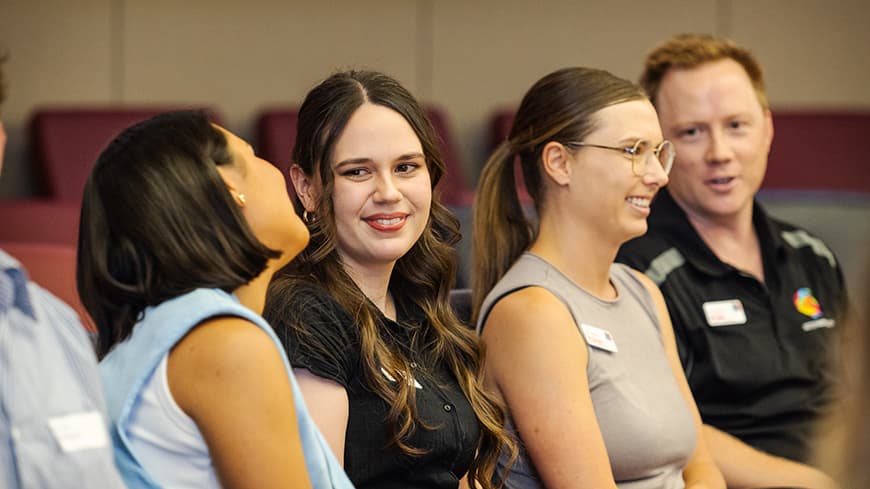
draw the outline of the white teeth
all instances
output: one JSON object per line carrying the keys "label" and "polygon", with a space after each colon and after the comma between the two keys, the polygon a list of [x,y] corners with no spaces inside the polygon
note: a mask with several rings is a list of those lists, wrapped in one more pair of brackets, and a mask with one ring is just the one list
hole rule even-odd
{"label": "white teeth", "polygon": [[401,222],[401,218],[397,217],[396,218],[386,219],[377,219],[375,220],[378,224],[383,225],[393,225],[397,224]]}
{"label": "white teeth", "polygon": [[723,177],[725,178],[720,178],[712,179],[712,182],[715,184],[723,184],[727,183],[731,181],[731,177]]}
{"label": "white teeth", "polygon": [[625,200],[633,205],[641,207],[649,207],[651,199],[647,198],[633,197],[629,197]]}

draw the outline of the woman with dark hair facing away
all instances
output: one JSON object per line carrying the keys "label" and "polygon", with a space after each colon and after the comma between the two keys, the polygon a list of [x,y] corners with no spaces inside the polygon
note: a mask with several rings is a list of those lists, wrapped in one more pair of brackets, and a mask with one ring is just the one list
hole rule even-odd
{"label": "woman with dark hair facing away", "polygon": [[[659,290],[644,276],[613,262],[620,244],[645,232],[650,200],[665,183],[674,157],[673,146],[663,138],[654,108],[639,87],[604,71],[585,68],[566,68],[540,79],[524,96],[509,135],[487,162],[479,182],[474,208],[474,285],[473,314],[487,349],[486,384],[507,404],[509,429],[520,439],[521,452],[512,470],[499,470],[510,488],[724,488],[724,481],[699,436],[700,418],[683,375],[667,310]],[[538,217],[537,227],[527,219],[516,195],[514,165],[517,156]]]}
{"label": "woman with dark hair facing away", "polygon": [[269,291],[265,315],[282,338],[314,419],[357,488],[453,488],[477,479],[486,489],[504,438],[501,410],[482,387],[480,347],[474,332],[462,327],[449,306],[448,295],[455,273],[454,245],[458,239],[458,222],[433,196],[433,190],[444,170],[431,125],[414,97],[392,78],[376,72],[352,71],[336,73],[310,91],[301,105],[291,175],[299,199],[298,208],[311,232],[311,242],[295,261],[276,274]]}
{"label": "woman with dark hair facing away", "polygon": [[98,327],[101,362],[116,461],[129,488],[229,488],[352,487],[309,416],[279,340],[258,313],[262,310],[270,278],[308,243],[308,233],[292,208],[281,173],[271,164],[255,156],[250,146],[234,135],[210,123],[202,112],[179,112],[160,115],[123,131],[100,155],[85,187],[81,216],[77,279],[82,301]]}

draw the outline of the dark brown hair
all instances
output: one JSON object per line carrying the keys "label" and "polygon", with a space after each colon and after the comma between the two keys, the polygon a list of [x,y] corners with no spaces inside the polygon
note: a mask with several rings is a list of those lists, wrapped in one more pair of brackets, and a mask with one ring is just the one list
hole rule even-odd
{"label": "dark brown hair", "polygon": [[[418,417],[414,386],[405,382],[389,383],[380,372],[382,367],[394,378],[411,378],[411,358],[382,335],[389,334],[380,327],[380,313],[346,272],[336,249],[336,230],[332,196],[334,183],[332,152],[348,121],[358,108],[366,103],[387,107],[399,113],[410,125],[420,140],[433,189],[445,171],[433,129],[422,108],[410,93],[391,77],[373,71],[346,71],[332,75],[309,92],[299,110],[297,136],[292,160],[321,187],[316,219],[308,221],[311,237],[308,247],[272,279],[264,316],[279,330],[283,323],[304,333],[304,326],[288,322],[278,311],[286,310],[296,284],[313,282],[327,291],[354,319],[360,333],[364,383],[390,406],[388,422],[392,429],[391,443],[408,455],[425,453],[425,447],[412,447],[405,441],[416,428],[431,429]],[[499,453],[504,445],[514,448],[503,428],[504,416],[499,404],[483,387],[481,375],[483,362],[482,345],[474,332],[458,322],[449,304],[448,295],[455,278],[456,259],[454,247],[459,238],[458,221],[443,205],[433,198],[428,222],[421,236],[409,251],[397,261],[390,280],[389,289],[396,303],[417,306],[428,317],[429,327],[416,329],[411,339],[428,365],[447,365],[457,380],[481,425],[482,435],[477,446],[477,453],[469,471],[469,478],[489,489]],[[297,211],[303,213],[301,203],[297,202]]]}
{"label": "dark brown hair", "polygon": [[670,69],[691,69],[705,63],[727,59],[732,59],[741,65],[749,77],[761,105],[766,111],[769,107],[762,68],[759,62],[751,52],[729,40],[702,34],[680,34],[658,46],[647,56],[643,72],[640,78],[640,84],[648,93],[653,104],[656,105],[658,92],[662,80]]}
{"label": "dark brown hair", "polygon": [[554,141],[567,145],[571,142],[583,140],[594,128],[594,114],[605,107],[630,100],[645,99],[645,93],[636,85],[602,70],[580,67],[562,69],[549,74],[535,83],[524,96],[515,117],[507,140],[499,146],[484,166],[476,192],[473,214],[473,275],[472,322],[476,321],[484,298],[514,262],[531,244],[536,234],[536,227],[525,215],[516,191],[514,161],[519,156],[524,182],[539,214],[546,203],[541,164],[542,150],[547,143]]}
{"label": "dark brown hair", "polygon": [[118,343],[129,337],[145,308],[199,288],[219,288],[229,292],[249,282],[264,270],[269,259],[279,256],[279,252],[268,249],[253,234],[219,174],[217,166],[234,164],[225,136],[200,112],[173,112],[159,115],[127,129],[112,141],[99,157],[86,183],[82,204],[77,259],[77,285],[82,302],[98,327],[98,356],[103,357]]}

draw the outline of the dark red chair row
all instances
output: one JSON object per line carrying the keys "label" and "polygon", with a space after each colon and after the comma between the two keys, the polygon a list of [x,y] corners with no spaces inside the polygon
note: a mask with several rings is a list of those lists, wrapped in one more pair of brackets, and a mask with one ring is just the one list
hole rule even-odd
{"label": "dark red chair row", "polygon": [[[30,123],[30,154],[39,174],[42,195],[51,200],[78,204],[81,200],[85,182],[92,166],[99,154],[112,139],[127,127],[165,111],[185,107],[142,107],[106,106],[102,107],[73,107],[40,109],[35,112]],[[220,118],[215,111],[209,110],[212,120],[220,124]]]}
{"label": "dark red chair row", "polygon": [[[863,141],[870,138],[870,112],[852,112],[779,110],[773,109],[774,137],[768,163],[767,173],[761,188],[768,190],[814,190],[846,192],[870,193],[870,170],[865,162]],[[503,141],[507,139],[513,121],[514,109],[505,109],[497,112],[490,119],[490,140],[488,146],[492,151]]]}
{"label": "dark red chair row", "polygon": [[6,242],[0,241],[0,249],[17,259],[25,268],[31,280],[38,284],[72,307],[78,314],[82,322],[89,331],[94,332],[96,328],[82,304],[78,296],[76,284],[76,247],[67,244],[57,243]]}
{"label": "dark red chair row", "polygon": [[[289,170],[292,150],[295,140],[298,114],[295,105],[285,107],[274,107],[263,111],[257,121],[256,131],[256,145],[259,156],[275,164],[285,176],[290,194],[295,195],[292,184],[289,180]],[[439,183],[437,189],[440,193],[442,203],[453,206],[470,206],[473,199],[473,190],[466,180],[464,166],[447,117],[443,110],[433,105],[427,105],[425,111],[439,139],[440,150],[446,169],[446,173]]]}

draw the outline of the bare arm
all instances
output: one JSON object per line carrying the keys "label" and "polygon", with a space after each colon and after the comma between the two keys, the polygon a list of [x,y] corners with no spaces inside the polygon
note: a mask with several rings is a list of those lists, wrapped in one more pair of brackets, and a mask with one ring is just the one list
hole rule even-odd
{"label": "bare arm", "polygon": [[488,317],[482,336],[487,348],[486,367],[487,381],[506,402],[519,433],[545,486],[563,488],[616,488],[603,438],[593,408],[586,372],[588,353],[586,345],[566,307],[548,291],[535,286],[512,293],[497,303]]}
{"label": "bare arm", "polygon": [[343,459],[346,433],[349,415],[349,402],[346,389],[341,385],[334,381],[317,376],[306,369],[294,369],[294,373],[305,400],[311,416],[333,451],[336,458],[343,466]]}
{"label": "bare arm", "polygon": [[219,318],[207,321],[190,332],[171,351],[168,364],[168,380],[171,393],[182,410],[194,420],[203,435],[222,486],[231,489],[258,488],[310,487],[298,427],[291,385],[278,349],[266,333],[253,324],[239,318]]}
{"label": "bare arm", "polygon": [[643,282],[653,299],[659,321],[664,348],[672,371],[678,386],[690,409],[695,423],[698,436],[696,448],[683,473],[683,477],[686,483],[686,489],[725,489],[725,481],[710,452],[703,434],[703,425],[679,358],[673,329],[664,299],[660,291],[651,280],[642,274],[635,271],[636,276]]}
{"label": "bare arm", "polygon": [[738,489],[760,487],[799,487],[807,489],[833,489],[837,487],[832,479],[817,469],[791,460],[771,455],[750,446],[738,439],[709,425],[704,425],[704,433],[714,458],[724,475],[730,489]]}

